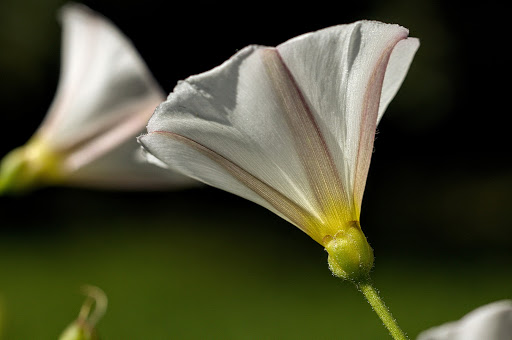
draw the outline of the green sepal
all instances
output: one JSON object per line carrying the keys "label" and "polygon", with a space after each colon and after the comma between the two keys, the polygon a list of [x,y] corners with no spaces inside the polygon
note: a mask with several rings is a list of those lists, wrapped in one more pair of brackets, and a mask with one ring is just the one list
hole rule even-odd
{"label": "green sepal", "polygon": [[58,181],[61,177],[60,164],[60,159],[57,154],[48,148],[44,143],[39,140],[33,140],[25,145],[17,148],[8,153],[2,160],[0,164],[0,194],[9,193],[22,193],[35,188],[41,185]]}
{"label": "green sepal", "polygon": [[98,338],[95,330],[86,323],[78,321],[75,321],[67,327],[61,335],[60,334],[59,340],[97,340]]}
{"label": "green sepal", "polygon": [[328,260],[329,268],[335,276],[348,280],[358,282],[364,280],[368,277],[374,262],[373,250],[368,243],[366,238],[361,229],[358,221],[351,221],[345,229],[339,231],[333,236],[326,240],[325,248],[329,255]]}

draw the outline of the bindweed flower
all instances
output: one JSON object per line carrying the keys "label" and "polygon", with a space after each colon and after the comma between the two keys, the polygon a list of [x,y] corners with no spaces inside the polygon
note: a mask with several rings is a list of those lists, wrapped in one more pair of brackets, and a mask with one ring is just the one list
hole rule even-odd
{"label": "bindweed flower", "polygon": [[82,5],[71,4],[64,6],[60,14],[63,27],[61,72],[57,92],[45,119],[37,131],[27,144],[14,150],[3,159],[0,170],[0,192],[18,192],[43,184],[61,184],[118,188],[152,188],[164,186],[181,186],[192,180],[137,160],[136,153],[139,149],[135,137],[142,133],[149,118],[158,104],[164,100],[163,93],[132,44],[110,21]]}
{"label": "bindweed flower", "polygon": [[99,320],[102,318],[106,311],[108,302],[106,294],[100,288],[93,286],[84,286],[83,291],[87,296],[87,297],[80,310],[78,318],[67,327],[62,333],[59,338],[59,340],[99,340],[95,327]]}
{"label": "bindweed flower", "polygon": [[177,170],[205,183],[241,196],[265,207],[295,225],[324,247],[329,254],[329,265],[334,274],[342,278],[358,281],[367,276],[373,265],[373,253],[359,224],[362,199],[371,158],[376,127],[386,108],[400,87],[419,44],[417,39],[408,37],[408,30],[400,26],[361,20],[352,24],[335,26],[294,38],[276,47],[248,46],[218,67],[180,82],[165,102],[158,107],[147,126],[148,133],[138,138],[151,162]]}
{"label": "bindweed flower", "polygon": [[423,332],[418,336],[417,340],[508,340],[512,339],[512,300],[502,300],[482,306],[476,309],[457,321],[447,323],[440,326],[429,329]]}

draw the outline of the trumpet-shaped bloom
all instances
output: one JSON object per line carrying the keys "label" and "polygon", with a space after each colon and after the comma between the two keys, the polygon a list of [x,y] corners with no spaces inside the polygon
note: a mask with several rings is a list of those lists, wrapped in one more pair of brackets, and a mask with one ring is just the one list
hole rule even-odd
{"label": "trumpet-shaped bloom", "polygon": [[447,323],[437,327],[432,328],[423,332],[418,336],[417,340],[481,340],[485,339],[494,340],[508,340],[512,339],[512,300],[502,300],[478,308],[466,315],[461,319],[457,321]]}
{"label": "trumpet-shaped bloom", "polygon": [[132,44],[111,22],[82,5],[72,4],[64,7],[60,13],[63,27],[61,72],[56,95],[44,121],[30,141],[24,146],[13,151],[3,161],[0,175],[0,191],[15,191],[29,187],[38,182],[46,182],[120,188],[136,188],[155,187],[163,184],[173,186],[181,185],[192,181],[184,176],[172,173],[136,159],[136,153],[139,149],[135,137],[143,132],[145,126],[156,106],[164,100],[163,93]]}
{"label": "trumpet-shaped bloom", "polygon": [[[363,267],[369,271],[373,263],[373,253],[360,229],[359,222],[362,198],[371,157],[376,127],[386,108],[400,87],[419,44],[417,39],[408,37],[408,31],[403,27],[368,21],[361,21],[352,24],[336,26],[296,37],[276,47],[248,46],[218,67],[180,82],[165,102],[158,107],[147,126],[148,133],[138,139],[152,162],[170,167],[198,180],[241,196],[267,208],[298,227],[327,249],[335,262],[344,262],[339,277]],[[357,248],[354,253],[347,250]]]}

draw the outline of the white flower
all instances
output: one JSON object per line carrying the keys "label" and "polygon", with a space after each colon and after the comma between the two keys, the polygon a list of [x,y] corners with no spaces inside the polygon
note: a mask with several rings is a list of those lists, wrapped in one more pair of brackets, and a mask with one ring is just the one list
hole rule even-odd
{"label": "white flower", "polygon": [[342,258],[354,258],[356,267],[372,268],[373,255],[359,227],[361,203],[372,152],[376,126],[403,81],[419,43],[416,38],[407,38],[409,32],[403,27],[368,21],[362,21],[351,24],[336,26],[299,36],[276,47],[248,46],[221,65],[205,73],[193,76],[179,83],[166,101],[157,108],[147,127],[149,133],[138,139],[153,162],[166,165],[202,182],[226,190],[262,205],[295,225],[333,253],[340,242],[360,245],[363,249]]}
{"label": "white flower", "polygon": [[417,340],[508,340],[512,339],[512,300],[503,300],[482,306],[474,310],[457,321],[447,323],[440,326],[429,329],[423,332],[418,336]]}
{"label": "white flower", "polygon": [[46,184],[52,183],[119,188],[140,188],[165,186],[179,186],[192,181],[185,177],[164,170],[136,159],[136,152],[139,148],[135,137],[143,132],[146,123],[158,104],[164,100],[163,93],[132,44],[110,21],[82,5],[72,4],[63,7],[60,17],[63,27],[61,72],[57,92],[45,119],[31,140],[24,146],[13,151],[3,160],[0,178],[0,191],[17,191],[30,187],[37,183]]}

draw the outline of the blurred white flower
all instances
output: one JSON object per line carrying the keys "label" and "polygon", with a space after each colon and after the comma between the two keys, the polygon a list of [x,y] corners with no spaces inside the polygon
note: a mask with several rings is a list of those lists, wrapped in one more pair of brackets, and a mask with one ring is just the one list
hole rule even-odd
{"label": "blurred white flower", "polygon": [[512,340],[512,300],[503,300],[482,306],[474,310],[459,320],[454,322],[450,322],[437,327],[432,328],[420,333],[417,340]]}
{"label": "blurred white flower", "polygon": [[45,119],[35,134],[27,144],[11,152],[3,159],[0,175],[0,192],[24,190],[38,184],[65,184],[117,188],[149,188],[181,186],[192,181],[188,178],[159,168],[136,159],[137,144],[135,137],[143,132],[147,121],[158,104],[164,100],[164,94],[130,41],[107,19],[82,5],[70,4],[63,7],[60,14],[63,27],[61,72],[57,92]]}
{"label": "blurred white flower", "polygon": [[362,199],[371,157],[376,127],[386,108],[400,87],[419,44],[417,39],[408,37],[408,30],[400,26],[368,21],[362,21],[351,24],[335,26],[294,38],[276,47],[248,46],[218,67],[180,82],[165,102],[158,107],[148,124],[148,134],[139,138],[149,160],[176,170],[205,183],[226,190],[262,205],[295,225],[325,247],[329,253],[331,267],[342,266],[335,274],[342,277],[359,275],[361,269],[367,273],[373,265],[373,253],[360,229],[359,220]]}

